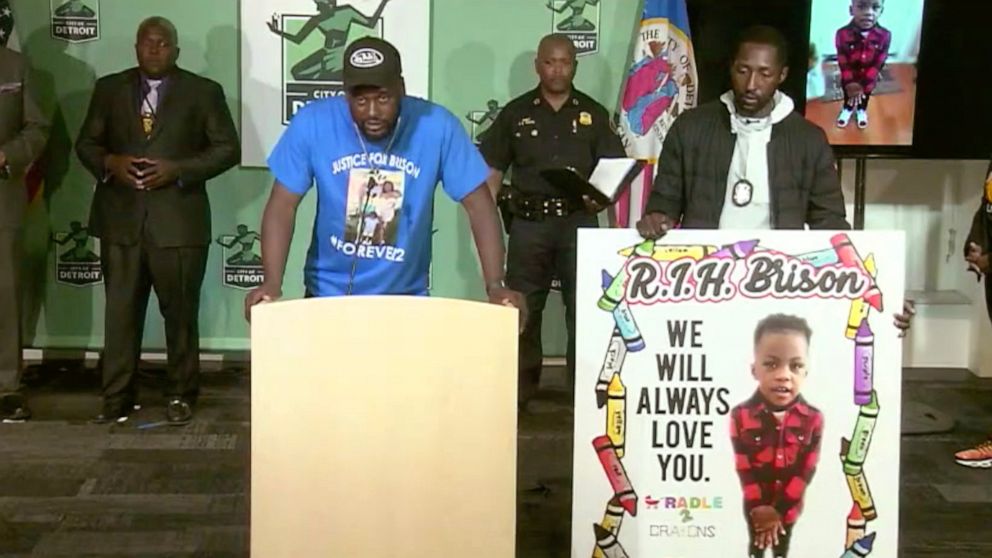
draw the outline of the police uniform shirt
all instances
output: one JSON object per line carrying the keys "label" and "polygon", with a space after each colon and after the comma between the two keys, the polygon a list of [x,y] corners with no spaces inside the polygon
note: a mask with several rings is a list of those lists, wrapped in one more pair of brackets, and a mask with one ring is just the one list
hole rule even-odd
{"label": "police uniform shirt", "polygon": [[493,124],[487,131],[480,150],[490,167],[503,172],[512,167],[512,183],[522,194],[558,197],[575,197],[568,192],[562,192],[539,176],[541,170],[553,168],[572,168],[584,177],[589,177],[600,158],[626,157],[622,143],[611,126],[609,113],[603,106],[574,88],[571,95],[557,112],[545,101],[538,88],[513,100],[504,107]]}

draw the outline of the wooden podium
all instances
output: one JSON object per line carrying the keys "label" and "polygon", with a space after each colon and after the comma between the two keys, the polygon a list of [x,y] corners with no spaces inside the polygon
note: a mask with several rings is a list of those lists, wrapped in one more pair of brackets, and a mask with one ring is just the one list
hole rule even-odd
{"label": "wooden podium", "polygon": [[515,545],[517,353],[518,315],[515,309],[477,302],[423,297],[353,297],[296,299],[253,307],[251,333],[251,556],[260,557],[424,558],[438,556],[471,556],[475,558],[513,558]]}

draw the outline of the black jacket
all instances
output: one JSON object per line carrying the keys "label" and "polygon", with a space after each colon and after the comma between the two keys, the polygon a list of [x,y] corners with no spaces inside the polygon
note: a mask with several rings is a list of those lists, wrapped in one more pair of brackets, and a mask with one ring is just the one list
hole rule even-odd
{"label": "black jacket", "polygon": [[[142,97],[139,71],[135,68],[98,79],[76,147],[81,163],[98,179],[90,214],[90,231],[107,243],[137,244],[145,228],[155,246],[166,247],[209,245],[211,241],[210,207],[204,183],[239,163],[240,142],[223,90],[218,83],[177,68],[168,78],[164,95],[160,100],[154,130],[148,139],[143,132],[138,109]],[[140,191],[111,178],[103,166],[106,154],[123,154],[177,162],[180,170],[179,182],[150,191]]]}
{"label": "black jacket", "polygon": [[982,248],[983,253],[989,252],[992,247],[992,238],[990,238],[991,231],[988,223],[992,220],[992,161],[990,161],[986,176],[986,182],[979,205],[973,217],[972,225],[964,246],[964,253],[967,254],[968,243],[974,243]]}
{"label": "black jacket", "polygon": [[[729,111],[719,99],[688,111],[677,118],[668,133],[658,163],[658,170],[645,212],[660,212],[689,229],[718,229],[726,195],[727,179],[735,145],[735,137],[731,131]],[[794,111],[773,126],[768,149],[769,180],[772,229],[803,229],[807,225],[813,229],[850,229],[833,154],[823,131]]]}
{"label": "black jacket", "polygon": [[[964,245],[964,253],[967,254],[968,244],[973,242],[980,247],[983,253],[989,253],[992,249],[992,163],[991,161],[986,176],[986,181],[981,200],[973,218],[972,225]],[[987,310],[990,319],[992,319],[992,285],[987,274],[984,278]]]}

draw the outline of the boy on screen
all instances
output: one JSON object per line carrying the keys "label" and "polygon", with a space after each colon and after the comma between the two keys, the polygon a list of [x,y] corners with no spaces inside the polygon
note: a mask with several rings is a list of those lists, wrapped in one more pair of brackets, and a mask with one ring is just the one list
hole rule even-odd
{"label": "boy on screen", "polygon": [[841,85],[844,96],[844,103],[837,120],[837,126],[846,128],[852,115],[856,115],[858,128],[864,129],[868,126],[867,105],[872,92],[877,84],[882,68],[885,63],[891,42],[891,32],[877,23],[884,9],[884,0],[852,0],[849,9],[852,16],[852,22],[837,30],[835,40]]}
{"label": "boy on screen", "polygon": [[744,497],[744,508],[749,534],[748,557],[763,558],[770,547],[774,558],[785,558],[788,554],[792,530],[802,510],[804,494],[814,475],[818,461],[823,428],[823,417],[820,411],[806,402],[800,392],[807,374],[808,351],[812,332],[804,318],[775,313],[759,322],[754,333],[754,360],[751,367],[753,376],[758,384],[756,392],[747,400],[734,407],[731,412],[731,438]]}

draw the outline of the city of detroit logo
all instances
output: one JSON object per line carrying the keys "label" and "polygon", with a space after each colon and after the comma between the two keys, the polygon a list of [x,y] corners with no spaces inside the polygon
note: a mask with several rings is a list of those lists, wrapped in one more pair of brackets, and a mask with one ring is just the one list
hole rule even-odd
{"label": "city of detroit logo", "polygon": [[481,145],[484,139],[486,134],[494,123],[502,108],[496,99],[489,99],[486,104],[486,110],[474,110],[466,114],[466,119],[470,124],[470,134],[473,141],[476,145]]}
{"label": "city of detroit logo", "polygon": [[599,31],[601,19],[601,0],[551,0],[546,3],[546,7],[552,12],[552,32],[565,34],[571,39],[576,48],[576,55],[581,56],[595,53],[599,50],[600,35]]}
{"label": "city of detroit logo", "polygon": [[74,43],[80,43],[99,39],[99,0],[49,0],[51,12],[51,34],[52,38]]}
{"label": "city of detroit logo", "polygon": [[364,36],[383,37],[383,22],[382,13],[389,0],[381,0],[373,14],[367,15],[347,3],[327,0],[315,0],[317,14],[292,14],[288,13],[273,15],[267,24],[270,31],[282,38],[281,75],[283,104],[282,123],[287,124],[298,111],[310,101],[343,95],[342,73],[344,64],[344,51],[349,43]]}
{"label": "city of detroit logo", "polygon": [[102,276],[101,261],[98,252],[98,240],[91,237],[87,227],[84,227],[80,221],[71,221],[67,230],[52,232],[51,240],[58,248],[54,250],[56,282],[61,284],[78,287],[95,285],[102,282]]}
{"label": "city of detroit logo", "polygon": [[634,50],[634,62],[628,70],[620,101],[620,110],[616,117],[619,130],[628,153],[657,153],[663,140],[674,121],[681,113],[695,106],[697,99],[697,73],[692,49],[687,36],[669,22],[662,20],[643,25],[640,30]]}
{"label": "city of detroit logo", "polygon": [[264,270],[261,257],[255,250],[255,245],[261,238],[258,232],[249,229],[247,225],[238,224],[234,234],[221,235],[216,240],[217,244],[223,247],[222,268],[222,281],[225,286],[238,289],[249,290],[262,284],[264,280]]}

